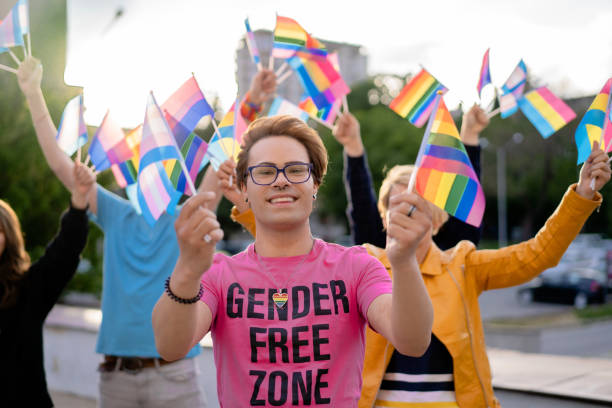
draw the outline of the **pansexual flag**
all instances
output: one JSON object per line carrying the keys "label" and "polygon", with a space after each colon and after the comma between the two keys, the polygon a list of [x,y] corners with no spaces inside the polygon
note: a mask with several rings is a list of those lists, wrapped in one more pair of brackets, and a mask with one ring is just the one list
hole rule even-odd
{"label": "pansexual flag", "polygon": [[547,87],[543,86],[528,93],[518,101],[518,105],[521,110],[543,137],[547,138],[576,117],[576,115],[572,109],[560,99],[553,94]]}
{"label": "pansexual flag", "polygon": [[20,46],[24,46],[23,36],[29,32],[29,22],[27,4],[27,0],[19,0],[9,12],[4,19],[0,20],[0,52],[5,52],[9,47]]}
{"label": "pansexual flag", "polygon": [[126,140],[124,132],[121,128],[112,118],[107,110],[106,115],[97,130],[93,138],[89,149],[89,153],[91,160],[97,171],[101,171],[107,169],[112,165],[121,163],[126,161],[133,156],[133,152],[130,148]]}
{"label": "pansexual flag", "polygon": [[88,139],[87,130],[83,116],[83,102],[82,95],[78,95],[69,101],[64,109],[56,137],[56,141],[61,149],[70,156],[75,153],[77,149],[86,144]]}
{"label": "pansexual flag", "polygon": [[121,163],[111,165],[111,169],[119,186],[123,188],[136,183],[137,179],[139,163],[139,153],[142,136],[142,125],[140,125],[131,131],[125,136],[125,140],[132,153],[132,157],[126,161]]}
{"label": "pansexual flag", "polygon": [[302,51],[297,51],[294,56],[287,60],[288,64],[296,71],[305,91],[312,99],[317,108],[320,109],[332,104],[336,99],[340,99],[349,93],[350,89],[346,84],[338,71],[333,66],[326,56],[322,56]]}
{"label": "pansexual flag", "polygon": [[485,199],[483,191],[477,176],[473,168],[454,122],[440,94],[437,110],[430,120],[433,120],[429,133],[425,133],[416,163],[417,168],[416,181],[416,191],[426,199],[455,217],[471,225],[479,227],[482,221],[485,207]]}
{"label": "pansexual flag", "polygon": [[214,112],[206,100],[194,76],[192,76],[176,91],[165,101],[161,108],[176,140],[178,146],[182,146],[186,139],[195,128],[202,117],[209,115],[213,116]]}
{"label": "pansexual flag", "polygon": [[258,69],[261,69],[261,64],[258,47],[255,41],[255,37],[253,32],[252,32],[248,18],[247,17],[244,21],[247,33],[245,38],[248,50],[253,59],[254,63],[258,66]]}
{"label": "pansexual flag", "polygon": [[[277,96],[273,101],[270,107],[268,112],[268,116],[283,115],[288,115],[296,117],[300,119],[305,122],[307,122],[310,114],[303,110],[299,107],[281,97]],[[315,109],[315,117],[317,112]]]}
{"label": "pansexual flag", "polygon": [[480,72],[479,79],[477,86],[477,90],[480,98],[481,96],[481,91],[486,85],[491,83],[490,71],[489,66],[489,53],[490,49],[487,49],[484,55]]}
{"label": "pansexual flag", "polygon": [[503,94],[499,95],[499,100],[501,115],[502,118],[506,118],[515,113],[518,109],[517,101],[522,97],[526,83],[527,75],[527,69],[523,60],[521,59],[501,89]]}
{"label": "pansexual flag", "polygon": [[[191,179],[194,185],[207,149],[208,144],[192,132],[185,141],[181,148],[181,153],[185,159],[185,163]],[[172,183],[176,190],[187,195],[192,195],[191,189],[188,188],[186,178],[179,161],[169,161],[170,165],[169,172],[169,176]]]}
{"label": "pansexual flag", "polygon": [[422,127],[430,116],[438,90],[445,93],[449,90],[444,86],[426,70],[423,69],[406,84],[400,93],[391,103],[389,107],[398,114],[407,119],[414,125],[418,127]]}
{"label": "pansexual flag", "polygon": [[[591,152],[593,142],[597,141],[600,143],[602,150],[607,148],[608,153],[612,148],[610,141],[612,140],[612,113],[610,107],[610,99],[612,84],[612,77],[605,84],[592,103],[584,115],[577,128],[575,135],[575,139],[578,151],[577,165],[583,162],[587,159]],[[605,132],[602,138],[602,133],[605,128]]]}
{"label": "pansexual flag", "polygon": [[171,131],[152,93],[149,96],[142,131],[142,138],[140,146],[140,161],[139,165],[137,189],[138,202],[145,219],[152,227],[165,210],[172,215],[181,196],[174,188],[168,177],[163,164],[164,160],[182,160],[181,156]]}
{"label": "pansexual flag", "polygon": [[307,32],[294,20],[290,18],[277,15],[276,24],[274,32],[274,38],[272,54],[273,57],[285,59],[290,57],[301,48],[306,46],[308,38]]}

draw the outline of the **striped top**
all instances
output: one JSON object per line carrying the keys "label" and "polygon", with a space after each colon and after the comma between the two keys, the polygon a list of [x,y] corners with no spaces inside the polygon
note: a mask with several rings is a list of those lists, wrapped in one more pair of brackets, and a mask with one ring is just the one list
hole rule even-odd
{"label": "striped top", "polygon": [[418,358],[406,356],[394,351],[378,393],[374,407],[378,408],[387,407],[435,408],[459,408],[456,400],[453,373],[453,359],[443,343],[438,340],[436,336],[432,334],[431,343],[425,354]]}

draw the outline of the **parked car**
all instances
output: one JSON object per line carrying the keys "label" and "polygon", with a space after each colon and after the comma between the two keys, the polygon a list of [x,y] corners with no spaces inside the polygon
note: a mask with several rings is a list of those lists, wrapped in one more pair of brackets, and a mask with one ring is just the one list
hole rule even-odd
{"label": "parked car", "polygon": [[587,234],[578,236],[565,253],[558,265],[545,271],[517,292],[520,303],[527,303],[534,301],[555,302],[569,304],[573,304],[576,308],[581,309],[592,303],[605,303],[607,298],[609,279],[609,266],[612,259],[612,253],[603,244],[604,240],[593,234]]}

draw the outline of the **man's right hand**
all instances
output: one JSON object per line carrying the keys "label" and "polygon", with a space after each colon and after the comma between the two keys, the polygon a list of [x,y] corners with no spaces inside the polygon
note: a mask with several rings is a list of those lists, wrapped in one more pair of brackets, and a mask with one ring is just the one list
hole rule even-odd
{"label": "man's right hand", "polygon": [[361,157],[364,153],[364,148],[361,137],[359,124],[355,117],[347,112],[340,116],[332,132],[337,141],[342,144],[347,155],[351,157]]}
{"label": "man's right hand", "polygon": [[217,219],[215,213],[204,207],[205,203],[215,199],[215,194],[211,192],[202,192],[191,197],[185,202],[175,223],[175,228],[180,252],[173,277],[177,274],[186,281],[199,281],[204,272],[209,269],[212,264],[216,243],[223,238],[223,232]]}
{"label": "man's right hand", "polygon": [[41,62],[37,58],[31,57],[27,57],[19,66],[17,75],[19,86],[26,97],[34,94],[40,90],[43,72],[43,68]]}

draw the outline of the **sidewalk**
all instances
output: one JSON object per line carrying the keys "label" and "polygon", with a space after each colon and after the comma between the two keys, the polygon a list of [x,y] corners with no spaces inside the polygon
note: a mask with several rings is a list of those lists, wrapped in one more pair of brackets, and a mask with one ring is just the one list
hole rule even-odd
{"label": "sidewalk", "polygon": [[493,387],[501,389],[534,393],[600,402],[612,403],[612,359],[575,357],[544,354],[534,354],[508,350],[489,348],[488,352],[493,376]]}

